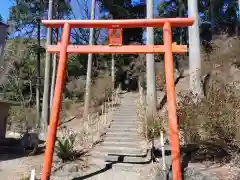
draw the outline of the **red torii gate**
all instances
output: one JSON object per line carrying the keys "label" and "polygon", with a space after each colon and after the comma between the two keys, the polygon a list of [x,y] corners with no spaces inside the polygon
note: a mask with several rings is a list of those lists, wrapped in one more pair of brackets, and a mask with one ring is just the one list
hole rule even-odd
{"label": "red torii gate", "polygon": [[[68,53],[93,53],[112,54],[110,53],[119,54],[129,54],[133,53],[137,54],[142,53],[164,53],[165,57],[166,88],[167,92],[168,113],[169,123],[170,140],[173,172],[173,180],[181,180],[180,148],[179,142],[177,117],[176,110],[176,98],[174,80],[173,53],[183,53],[187,52],[187,46],[183,45],[177,45],[172,42],[172,27],[182,27],[191,26],[194,21],[192,18],[164,18],[162,19],[139,19],[117,20],[43,20],[42,24],[50,28],[63,28],[62,39],[58,45],[50,45],[47,50],[51,53],[60,53],[60,57],[58,65],[56,83],[52,108],[50,118],[50,123],[48,133],[41,180],[49,180],[51,175],[52,160],[56,136],[56,134],[59,118],[64,82]],[[121,28],[143,28],[145,27],[163,27],[163,31],[164,45],[121,45],[122,41]],[[111,34],[120,32],[119,38],[110,37],[110,45],[69,45],[71,28],[106,28],[110,30]]]}

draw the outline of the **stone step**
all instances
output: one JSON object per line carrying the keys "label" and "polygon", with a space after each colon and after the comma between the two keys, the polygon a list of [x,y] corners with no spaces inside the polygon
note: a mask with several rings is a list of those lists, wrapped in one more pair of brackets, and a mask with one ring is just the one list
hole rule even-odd
{"label": "stone step", "polygon": [[138,133],[138,129],[136,128],[127,128],[129,127],[123,128],[114,128],[112,127],[107,131],[113,133],[113,132],[120,133]]}
{"label": "stone step", "polygon": [[138,116],[126,114],[125,115],[123,111],[122,113],[117,114],[113,114],[112,117],[113,118],[123,118],[134,119],[138,119]]}
{"label": "stone step", "polygon": [[105,141],[101,144],[106,147],[112,146],[115,147],[124,147],[135,148],[140,146],[138,142],[137,144],[137,141],[133,142],[126,142],[122,141],[124,142],[112,141]]}
{"label": "stone step", "polygon": [[136,118],[122,117],[112,117],[112,121],[116,121],[125,122],[125,121],[129,122],[133,122],[137,123],[137,119]]}
{"label": "stone step", "polygon": [[119,137],[129,136],[130,137],[138,137],[138,133],[136,132],[110,132],[112,131],[108,132],[107,131],[106,136]]}
{"label": "stone step", "polygon": [[136,163],[120,162],[112,162],[106,161],[103,159],[92,159],[91,161],[90,159],[90,164],[92,164],[97,167],[102,167],[104,164],[106,167],[107,168],[114,169],[114,171],[118,170],[123,171],[126,173],[128,171],[135,172],[139,172],[139,170],[143,165],[145,163]]}
{"label": "stone step", "polygon": [[138,115],[137,114],[133,114],[133,112],[129,111],[131,112],[118,111],[120,112],[115,112],[112,114],[115,118],[115,116],[126,117],[138,117]]}
{"label": "stone step", "polygon": [[109,141],[113,142],[117,142],[121,143],[122,142],[129,143],[133,143],[137,141],[137,138],[135,137],[127,137],[113,136],[107,136],[105,135],[104,141],[111,142]]}
{"label": "stone step", "polygon": [[133,126],[137,127],[137,121],[120,121],[114,120],[111,122],[111,126],[114,125],[120,126],[118,125],[125,126]]}
{"label": "stone step", "polygon": [[124,124],[135,125],[137,128],[137,125],[140,123],[136,120],[123,119],[119,119],[117,120],[115,119],[110,122],[112,123],[120,123]]}
{"label": "stone step", "polygon": [[146,155],[146,157],[141,157],[127,156],[123,157],[119,156],[107,156],[104,158],[105,162],[111,162],[126,163],[138,164],[149,163],[150,159],[150,157]]}
{"label": "stone step", "polygon": [[131,113],[129,114],[135,114],[133,115],[137,114],[137,113],[135,106],[134,108],[121,108],[115,109],[117,110],[113,113],[127,112]]}
{"label": "stone step", "polygon": [[112,118],[113,120],[118,119],[116,120],[122,119],[135,120],[139,119],[138,118],[137,116],[133,117],[135,116],[127,116],[117,115],[113,115]]}
{"label": "stone step", "polygon": [[145,156],[146,153],[142,151],[142,150],[138,148],[139,149],[133,148],[121,148],[117,147],[117,148],[104,147],[100,147],[96,150],[103,153],[105,153],[105,156],[114,155],[116,155],[121,156],[119,155],[126,156],[142,157]]}
{"label": "stone step", "polygon": [[123,129],[128,128],[131,129],[129,128],[133,129],[137,128],[138,125],[136,123],[134,124],[114,124],[112,123],[110,127],[112,128],[110,129]]}
{"label": "stone step", "polygon": [[127,118],[132,119],[136,119],[139,117],[136,115],[131,115],[130,113],[128,114],[124,112],[123,112],[116,114],[112,114],[112,117],[115,118]]}
{"label": "stone step", "polygon": [[142,152],[141,147],[139,146],[130,147],[126,146],[122,146],[108,145],[104,145],[98,148],[99,149],[105,149],[103,150],[104,152],[107,151],[105,152],[112,151],[116,151],[116,152],[120,151],[120,152],[124,151],[128,152],[137,153],[135,154]]}
{"label": "stone step", "polygon": [[101,164],[111,164],[109,163],[116,164],[123,164],[121,163],[127,164],[125,163],[134,164],[146,164],[150,162],[150,158],[149,156],[143,157],[138,157],[124,156],[126,157],[118,156],[107,156],[104,158],[91,158],[89,162],[90,165],[98,165],[98,163],[101,167]]}

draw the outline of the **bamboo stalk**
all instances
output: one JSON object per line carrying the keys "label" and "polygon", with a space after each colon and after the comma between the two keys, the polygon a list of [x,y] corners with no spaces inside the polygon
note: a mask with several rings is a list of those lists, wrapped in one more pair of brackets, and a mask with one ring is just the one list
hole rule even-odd
{"label": "bamboo stalk", "polygon": [[31,171],[30,180],[35,180],[35,169],[34,169],[32,170]]}
{"label": "bamboo stalk", "polygon": [[105,101],[105,114],[104,115],[105,123],[107,126],[107,106]]}
{"label": "bamboo stalk", "polygon": [[99,119],[99,113],[97,111],[97,139],[98,139],[100,135],[99,136],[100,132],[99,133],[100,129],[99,124],[100,124]]}
{"label": "bamboo stalk", "polygon": [[101,121],[104,125],[104,104],[101,108]]}
{"label": "bamboo stalk", "polygon": [[162,130],[160,133],[160,137],[161,139],[160,140],[161,144],[162,158],[162,169],[164,173],[164,180],[167,180],[167,178],[166,165],[165,152],[164,137]]}
{"label": "bamboo stalk", "polygon": [[90,115],[88,113],[88,120],[87,118],[86,129],[88,135],[89,132],[89,127]]}
{"label": "bamboo stalk", "polygon": [[147,119],[146,110],[144,114],[145,124],[145,133],[146,141],[148,141],[148,137],[147,132],[148,134],[148,128]]}
{"label": "bamboo stalk", "polygon": [[113,104],[114,98],[114,94],[112,94],[111,106],[111,110],[113,113]]}
{"label": "bamboo stalk", "polygon": [[91,131],[92,141],[94,144],[94,131],[93,122],[93,118],[94,117],[90,116],[90,127]]}

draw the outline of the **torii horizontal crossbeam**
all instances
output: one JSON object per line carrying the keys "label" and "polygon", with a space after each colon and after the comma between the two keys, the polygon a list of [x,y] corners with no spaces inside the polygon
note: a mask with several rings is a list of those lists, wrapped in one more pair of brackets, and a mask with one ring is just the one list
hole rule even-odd
{"label": "torii horizontal crossbeam", "polygon": [[155,27],[163,27],[166,22],[170,23],[172,28],[173,27],[182,27],[191,26],[194,22],[193,18],[163,18],[159,19],[134,19],[114,20],[64,20],[42,20],[42,24],[47,27],[57,28],[59,27],[63,27],[65,23],[69,24],[71,28],[134,28]]}
{"label": "torii horizontal crossbeam", "polygon": [[[118,46],[98,45],[68,45],[67,52],[70,53],[74,53],[76,54],[81,53],[85,54],[92,53],[111,54],[109,53],[116,54],[137,54],[141,53],[143,54],[148,53],[159,54],[159,53],[163,54],[166,50],[166,46],[162,45],[134,45]],[[172,52],[175,53],[183,53],[187,52],[187,46],[185,45],[180,45],[172,44]],[[52,53],[56,53],[60,52],[60,45],[51,45],[49,46],[48,47],[48,51]]]}

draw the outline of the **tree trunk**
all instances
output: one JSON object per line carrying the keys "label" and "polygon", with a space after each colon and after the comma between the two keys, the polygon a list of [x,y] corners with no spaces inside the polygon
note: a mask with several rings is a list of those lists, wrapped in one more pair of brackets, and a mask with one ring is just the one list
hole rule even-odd
{"label": "tree trunk", "polygon": [[37,59],[36,70],[37,74],[36,91],[36,125],[38,129],[40,126],[40,65],[41,57],[40,50],[41,46],[40,37],[41,33],[40,35],[40,18],[38,21],[37,30],[37,34],[38,42],[37,47],[38,45],[37,55]]}
{"label": "tree trunk", "polygon": [[[86,119],[89,113],[89,106],[91,98],[90,96],[91,88],[91,82],[92,66],[92,60],[93,54],[91,53],[89,54],[88,55],[88,63],[87,70],[86,87],[85,101],[84,112],[84,116]],[[92,0],[91,15],[91,20],[94,20],[95,18],[95,4],[96,4],[95,0]],[[89,45],[93,45],[93,41],[94,29],[92,28],[90,28]]]}
{"label": "tree trunk", "polygon": [[[50,84],[50,79],[51,71],[50,73],[51,65],[51,61],[52,57],[50,53],[47,50],[46,52],[45,68],[44,79],[44,85],[43,100],[42,107],[42,111],[41,134],[41,138],[45,138],[46,137],[42,137],[46,135],[48,127],[49,115],[49,104]],[[53,0],[49,0],[48,15],[48,20],[52,19],[53,13]],[[52,43],[52,30],[53,29],[49,28],[47,30],[47,38],[46,47]]]}
{"label": "tree trunk", "polygon": [[111,69],[112,83],[112,90],[116,89],[115,88],[115,63],[114,54],[112,54],[112,61],[111,66],[112,64]]}
{"label": "tree trunk", "polygon": [[[147,54],[146,57],[147,75],[147,117],[150,118],[154,117],[156,113],[157,98],[156,97],[156,81],[155,66],[154,55],[152,54]],[[147,36],[146,41],[147,39],[147,45],[153,45],[154,43],[154,34],[153,29],[152,27],[148,27],[147,30]],[[152,19],[153,17],[153,0],[147,0],[147,19]]]}
{"label": "tree trunk", "polygon": [[[55,53],[53,57],[52,64],[52,70],[51,85],[50,103],[50,108],[52,107],[54,94],[56,80],[57,62],[57,54]],[[58,0],[54,3],[56,3],[55,15],[55,19],[59,19],[59,0]],[[56,32],[56,45],[58,42],[59,34],[59,30],[57,27]]]}
{"label": "tree trunk", "polygon": [[140,99],[140,105],[143,106],[144,104],[144,92],[142,84],[143,82],[143,77],[142,72],[138,78],[138,84]]}
{"label": "tree trunk", "polygon": [[[237,27],[236,30],[237,28],[236,32],[238,38],[239,37],[239,33],[240,19],[240,15],[238,15],[238,17]],[[240,13],[240,0],[238,0],[238,7],[237,9]],[[237,12],[237,11],[236,10],[236,12]]]}
{"label": "tree trunk", "polygon": [[52,67],[52,71],[51,86],[51,90],[50,103],[50,107],[52,107],[54,94],[56,79],[57,64],[57,54],[54,54]]}
{"label": "tree trunk", "polygon": [[212,0],[210,0],[210,7],[209,5],[210,9],[209,11],[210,13],[210,17],[211,27],[211,31],[213,35],[215,33],[214,22],[214,4]]}
{"label": "tree trunk", "polygon": [[199,21],[198,23],[199,18],[198,11],[198,1],[196,0],[188,0],[188,16],[194,18],[194,20],[195,20],[193,25],[189,27],[189,63],[190,83],[190,88],[194,94],[198,95],[202,95],[201,82],[201,67],[200,48],[199,28]]}
{"label": "tree trunk", "polygon": [[[154,55],[152,54],[148,54],[146,55],[147,67],[147,117],[150,118],[154,117],[156,114],[157,108],[156,110],[157,105],[156,86],[156,81],[155,66]],[[151,45],[154,44],[153,28],[152,27],[148,27],[147,30],[147,45]],[[152,19],[153,17],[153,0],[147,0],[147,19]]]}
{"label": "tree trunk", "polygon": [[[178,0],[179,12],[179,17],[183,17],[184,15],[185,9],[183,0]],[[182,28],[180,28],[180,43],[182,46],[183,42],[183,37],[184,29]],[[177,61],[182,60],[184,59],[184,55],[180,54],[176,57],[180,57],[175,60]],[[180,69],[178,68],[180,67],[175,67],[175,68],[179,74]]]}
{"label": "tree trunk", "polygon": [[[184,5],[183,0],[178,0],[179,12],[179,17],[183,17],[184,11]],[[180,28],[180,44],[183,44],[183,28]]]}

